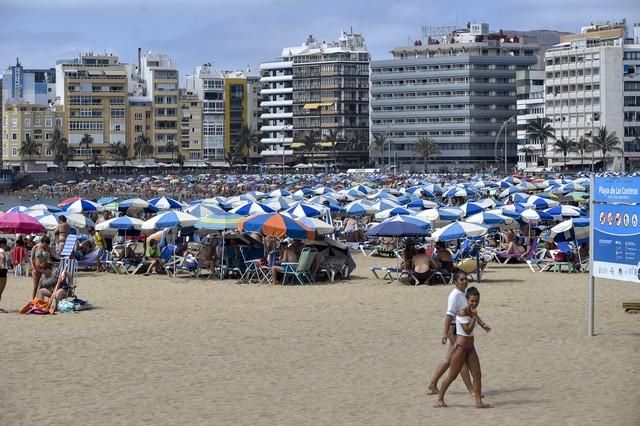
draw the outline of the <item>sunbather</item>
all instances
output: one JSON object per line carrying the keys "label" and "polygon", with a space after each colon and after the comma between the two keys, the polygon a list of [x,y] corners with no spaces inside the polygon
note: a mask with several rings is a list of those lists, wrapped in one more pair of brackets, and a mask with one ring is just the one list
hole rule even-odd
{"label": "sunbather", "polygon": [[[61,273],[61,271],[57,268],[53,268],[51,264],[47,263],[43,268],[42,276],[40,278],[39,284],[40,288],[38,289],[37,296],[42,299],[48,298],[52,298],[51,303],[52,309],[55,310],[58,301],[59,301],[66,297],[68,292],[68,283],[70,279],[68,272]],[[58,287],[54,294],[56,286]]]}
{"label": "sunbather", "polygon": [[293,241],[287,238],[281,242],[279,250],[279,256],[277,261],[276,259],[276,264],[272,268],[272,284],[275,284],[278,280],[278,274],[282,272],[281,264],[290,262],[294,263],[298,261],[298,256],[297,252],[293,249]]}
{"label": "sunbather", "polygon": [[413,267],[411,275],[413,278],[416,284],[424,284],[429,282],[433,275],[435,265],[432,258],[427,255],[424,248],[420,248],[412,258],[412,265]]}
{"label": "sunbather", "polygon": [[146,276],[150,275],[152,268],[158,273],[161,271],[163,262],[160,258],[161,254],[161,251],[156,240],[155,239],[151,239],[145,253],[145,258],[149,263],[149,264],[145,273]]}

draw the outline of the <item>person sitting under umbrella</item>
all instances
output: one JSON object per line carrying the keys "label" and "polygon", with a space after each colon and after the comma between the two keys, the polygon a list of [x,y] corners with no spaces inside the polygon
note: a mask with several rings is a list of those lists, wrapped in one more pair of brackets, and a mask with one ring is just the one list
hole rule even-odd
{"label": "person sitting under umbrella", "polygon": [[160,272],[163,264],[162,260],[160,259],[161,251],[156,240],[155,239],[151,239],[145,253],[145,259],[149,264],[146,271],[144,275],[149,276],[153,267],[158,274]]}
{"label": "person sitting under umbrella", "polygon": [[418,248],[412,258],[412,269],[411,276],[414,280],[416,284],[428,284],[433,275],[434,271],[435,264],[434,260],[427,255],[425,248]]}
{"label": "person sitting under umbrella", "polygon": [[282,263],[294,263],[298,261],[298,255],[293,245],[293,241],[289,238],[285,238],[280,244],[278,260],[276,260],[276,264],[272,265],[272,284],[276,283],[278,279],[278,274],[282,272]]}

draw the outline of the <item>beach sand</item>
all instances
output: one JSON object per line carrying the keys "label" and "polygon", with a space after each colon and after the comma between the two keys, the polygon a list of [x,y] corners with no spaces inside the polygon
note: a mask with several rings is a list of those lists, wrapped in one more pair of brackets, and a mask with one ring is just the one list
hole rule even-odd
{"label": "beach sand", "polygon": [[[587,274],[531,273],[525,266],[491,265],[479,287],[483,298],[479,310],[484,320],[495,329],[489,335],[478,330],[476,342],[482,364],[485,399],[495,408],[477,411],[459,378],[447,394],[448,409],[433,409],[436,397],[424,395],[428,379],[446,351],[439,341],[449,286],[407,286],[373,279],[368,267],[373,264],[392,264],[393,260],[355,256],[359,266],[350,282],[309,286],[236,285],[232,280],[221,282],[180,278],[129,276],[80,272],[79,293],[98,307],[93,311],[44,317],[1,314],[0,425],[38,424],[269,425],[301,424],[390,425],[459,424],[464,421],[476,425],[521,424],[589,424],[638,425],[640,397],[640,315],[625,314],[621,302],[638,298],[639,286],[615,281],[599,281],[596,288],[596,337],[586,337]],[[29,297],[29,280],[11,277],[0,306],[18,309]]]}

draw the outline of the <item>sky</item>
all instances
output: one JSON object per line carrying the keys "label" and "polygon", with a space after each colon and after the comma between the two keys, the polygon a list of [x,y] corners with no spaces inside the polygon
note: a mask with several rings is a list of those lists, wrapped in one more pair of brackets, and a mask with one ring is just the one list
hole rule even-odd
{"label": "sky", "polygon": [[169,54],[181,72],[181,80],[199,64],[210,62],[218,69],[227,70],[251,68],[256,71],[260,62],[272,60],[279,56],[284,47],[301,45],[311,33],[319,40],[331,41],[338,38],[341,30],[350,30],[363,34],[373,59],[389,59],[391,49],[420,38],[422,25],[444,26],[449,25],[465,26],[468,21],[489,23],[491,29],[533,30],[544,29],[573,32],[592,22],[627,18],[627,23],[640,22],[640,3],[636,0],[538,0],[461,0],[455,1],[409,0],[90,0],[0,0],[0,15],[3,23],[0,27],[0,64],[2,68],[15,64],[16,56],[27,69],[53,67],[57,59],[77,57],[80,52],[113,53],[123,62],[136,62],[137,48]]}

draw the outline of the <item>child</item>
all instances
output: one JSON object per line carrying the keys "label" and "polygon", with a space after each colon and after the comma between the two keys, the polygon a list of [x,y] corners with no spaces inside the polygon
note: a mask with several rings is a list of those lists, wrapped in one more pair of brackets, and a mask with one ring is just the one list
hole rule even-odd
{"label": "child", "polygon": [[18,238],[15,243],[15,244],[10,253],[15,276],[22,276],[26,271],[26,261],[28,253],[25,244],[24,240],[22,238]]}

